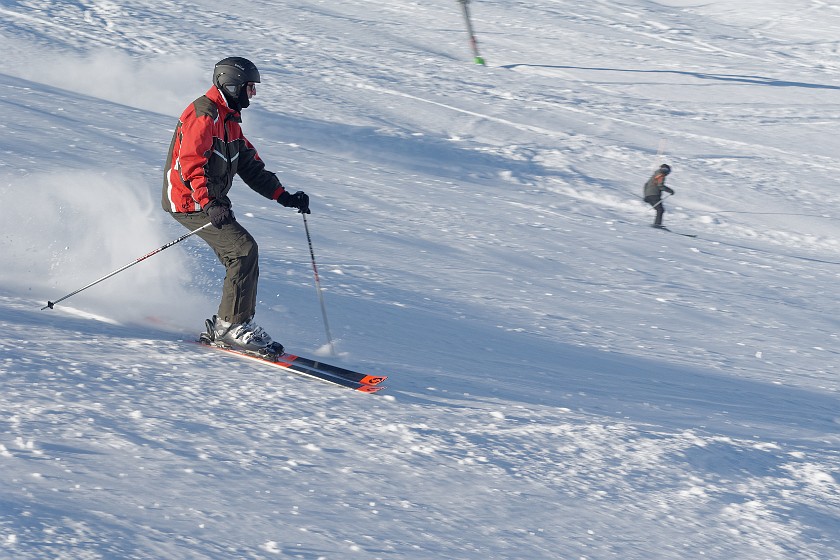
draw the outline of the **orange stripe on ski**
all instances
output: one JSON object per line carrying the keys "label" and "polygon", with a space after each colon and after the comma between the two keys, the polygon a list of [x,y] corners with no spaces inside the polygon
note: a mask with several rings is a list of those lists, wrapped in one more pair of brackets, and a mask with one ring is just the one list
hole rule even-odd
{"label": "orange stripe on ski", "polygon": [[354,390],[366,393],[375,393],[385,388],[384,386],[367,385],[363,385]]}
{"label": "orange stripe on ski", "polygon": [[[353,383],[359,383],[358,387],[343,383],[340,377],[334,377],[334,381],[328,378],[316,375],[322,373],[330,377],[329,372],[319,372],[315,370],[311,373],[291,368],[293,361],[274,361],[251,355],[228,348],[214,345],[197,342],[199,344],[236,356],[255,362],[262,363],[271,366],[279,367],[288,372],[319,381],[361,392],[372,394],[386,388],[380,385],[376,386],[357,381],[349,380],[344,380]],[[286,354],[282,358],[299,358],[297,356]],[[305,369],[307,366],[300,366]],[[380,383],[383,378],[379,378]]]}

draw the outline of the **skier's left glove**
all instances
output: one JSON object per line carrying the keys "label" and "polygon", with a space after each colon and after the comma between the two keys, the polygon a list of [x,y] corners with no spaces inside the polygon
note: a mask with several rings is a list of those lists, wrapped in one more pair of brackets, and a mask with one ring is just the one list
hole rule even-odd
{"label": "skier's left glove", "polygon": [[303,191],[299,191],[293,194],[289,194],[286,190],[278,198],[278,202],[285,207],[292,207],[298,209],[299,213],[310,214],[309,203],[309,197]]}
{"label": "skier's left glove", "polygon": [[664,187],[663,190],[667,192],[671,195],[674,195],[675,193],[676,192],[672,189],[668,187]]}

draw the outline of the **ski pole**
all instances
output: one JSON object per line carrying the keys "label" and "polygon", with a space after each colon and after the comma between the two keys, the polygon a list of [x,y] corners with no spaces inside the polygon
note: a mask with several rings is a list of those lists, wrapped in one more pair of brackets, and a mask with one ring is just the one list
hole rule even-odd
{"label": "ski pole", "polygon": [[659,205],[667,198],[668,198],[673,195],[669,193],[666,193],[666,196],[662,197],[658,202],[651,206],[654,209]]}
{"label": "ski pole", "polygon": [[40,310],[53,309],[55,305],[117,274],[138,263],[176,244],[206,228],[212,224],[208,223],[158,248],[128,264],[85,286],[54,301],[48,301],[46,305]]}
{"label": "ski pole", "polygon": [[466,25],[470,43],[474,57],[474,61],[476,64],[485,65],[485,61],[479,54],[478,48],[470,17],[468,5],[469,0],[458,0],[461,5]]}
{"label": "ski pole", "polygon": [[662,160],[665,152],[666,143],[667,143],[666,139],[661,138],[659,142],[657,153],[656,160],[655,168],[659,168],[663,162]]}
{"label": "ski pole", "polygon": [[312,243],[307,219],[305,213],[302,213],[309,249],[314,276],[316,289],[319,299],[327,338],[330,349],[331,355],[335,356],[335,350],[332,337],[330,330],[322,291]]}

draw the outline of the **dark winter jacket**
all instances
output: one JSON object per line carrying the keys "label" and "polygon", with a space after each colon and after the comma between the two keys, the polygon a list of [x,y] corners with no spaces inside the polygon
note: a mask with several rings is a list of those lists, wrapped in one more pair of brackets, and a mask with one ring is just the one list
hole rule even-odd
{"label": "dark winter jacket", "polygon": [[266,170],[255,149],[242,133],[240,114],[229,107],[220,91],[214,85],[205,95],[195,100],[182,114],[174,132],[167,158],[164,175],[162,199],[163,208],[167,211],[177,213],[198,212],[214,199],[230,207],[228,195],[234,176],[238,174],[250,188],[269,199],[275,200],[285,191],[279,180],[272,172]]}
{"label": "dark winter jacket", "polygon": [[658,171],[644,184],[644,197],[646,200],[650,197],[661,197],[661,193],[664,191],[674,195],[673,190],[665,185],[665,181],[666,175]]}

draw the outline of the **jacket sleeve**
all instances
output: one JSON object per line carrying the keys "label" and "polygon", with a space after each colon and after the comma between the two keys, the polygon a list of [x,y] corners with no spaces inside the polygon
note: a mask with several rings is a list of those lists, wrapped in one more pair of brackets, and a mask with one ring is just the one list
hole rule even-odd
{"label": "jacket sleeve", "polygon": [[265,169],[265,164],[260,158],[254,146],[242,135],[242,143],[239,155],[238,174],[242,179],[251,189],[265,197],[272,200],[276,200],[285,190],[280,181],[275,174]]}

